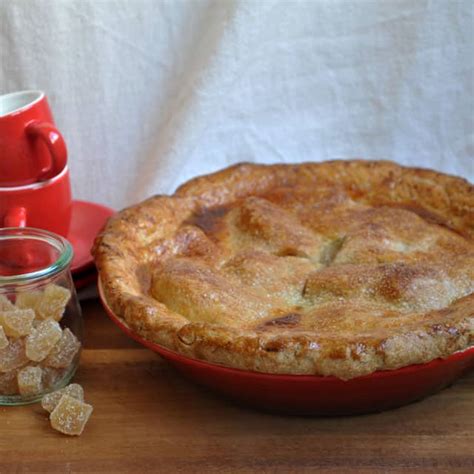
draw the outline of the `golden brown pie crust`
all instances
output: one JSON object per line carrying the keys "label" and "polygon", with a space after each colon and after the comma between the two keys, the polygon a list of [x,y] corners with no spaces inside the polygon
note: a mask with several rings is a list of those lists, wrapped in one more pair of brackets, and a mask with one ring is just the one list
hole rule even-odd
{"label": "golden brown pie crust", "polygon": [[241,164],[187,182],[171,196],[155,196],[112,217],[96,242],[93,250],[105,298],[115,314],[140,336],[188,356],[231,367],[270,373],[333,375],[345,380],[378,370],[393,369],[448,356],[474,344],[474,186],[463,179],[424,169],[402,167],[392,162],[355,160],[291,165],[269,165]]}

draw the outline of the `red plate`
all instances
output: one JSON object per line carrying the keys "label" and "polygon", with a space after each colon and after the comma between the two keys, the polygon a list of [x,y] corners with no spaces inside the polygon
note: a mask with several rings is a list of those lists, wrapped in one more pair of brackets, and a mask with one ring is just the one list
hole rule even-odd
{"label": "red plate", "polygon": [[307,375],[291,375],[269,374],[240,370],[217,365],[187,357],[144,339],[132,332],[108,307],[103,294],[99,280],[99,294],[103,305],[111,320],[116,324],[129,336],[146,347],[158,353],[189,379],[208,387],[236,401],[265,410],[293,414],[333,416],[338,415],[351,415],[381,411],[407,404],[425,397],[438,391],[447,386],[474,367],[474,347],[454,354],[446,359],[437,359],[425,364],[413,365],[390,371],[380,371],[346,381],[331,376],[327,377]]}
{"label": "red plate", "polygon": [[71,267],[71,273],[81,272],[88,268],[93,266],[93,260],[90,251],[96,236],[102,228],[109,217],[115,213],[112,209],[95,203],[84,201],[74,200],[72,204],[72,211],[70,229],[67,237],[74,249],[74,255]]}

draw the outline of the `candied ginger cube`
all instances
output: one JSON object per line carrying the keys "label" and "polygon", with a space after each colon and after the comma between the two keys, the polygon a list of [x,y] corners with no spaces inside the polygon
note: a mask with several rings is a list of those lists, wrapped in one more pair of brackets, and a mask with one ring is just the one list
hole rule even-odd
{"label": "candied ginger cube", "polygon": [[81,344],[74,334],[67,327],[63,331],[62,336],[47,356],[43,363],[46,366],[57,368],[62,368],[69,367],[80,348]]}
{"label": "candied ginger cube", "polygon": [[0,373],[0,395],[13,395],[18,393],[17,374],[17,370],[13,370],[5,373]]}
{"label": "candied ginger cube", "polygon": [[35,318],[35,312],[31,309],[16,309],[12,311],[0,311],[0,324],[3,328],[6,335],[10,337],[16,338],[28,335],[33,330],[33,321]]}
{"label": "candied ginger cube", "polygon": [[46,287],[40,300],[37,306],[37,317],[41,319],[52,319],[58,322],[62,317],[66,306],[71,296],[70,290],[59,285],[51,284]]}
{"label": "candied ginger cube", "polygon": [[8,311],[16,309],[12,302],[8,299],[8,297],[2,294],[0,294],[0,311]]}
{"label": "candied ginger cube", "polygon": [[39,291],[32,291],[30,292],[21,292],[16,295],[16,300],[15,304],[17,308],[22,309],[31,309],[37,312],[37,307],[42,297],[43,292]]}
{"label": "candied ginger cube", "polygon": [[36,326],[26,338],[26,354],[29,359],[36,362],[39,362],[46,358],[49,353],[56,344],[63,334],[61,328],[57,322],[49,319],[43,321]]}
{"label": "candied ginger cube", "polygon": [[9,345],[9,341],[2,326],[0,324],[0,349],[4,349]]}
{"label": "candied ginger cube", "polygon": [[32,366],[28,366],[23,368],[18,371],[17,379],[19,391],[22,396],[34,395],[39,393],[43,390],[42,379],[42,369],[39,367]]}
{"label": "candied ginger cube", "polygon": [[82,432],[93,410],[92,406],[74,398],[68,395],[63,395],[53,411],[50,415],[51,426],[58,431],[64,434],[71,435],[80,435]]}
{"label": "candied ginger cube", "polygon": [[73,383],[62,389],[55,391],[44,396],[41,401],[41,406],[47,411],[51,413],[55,408],[59,402],[63,395],[67,395],[76,399],[82,402],[84,401],[84,392],[82,386],[75,383]]}
{"label": "candied ginger cube", "polygon": [[12,340],[5,348],[0,350],[0,372],[8,372],[13,370],[24,366],[28,363],[28,359],[25,352],[25,342],[22,338],[17,340]]}
{"label": "candied ginger cube", "polygon": [[61,381],[65,376],[67,372],[67,369],[57,369],[49,367],[43,367],[43,384],[46,389],[50,389],[60,384]]}

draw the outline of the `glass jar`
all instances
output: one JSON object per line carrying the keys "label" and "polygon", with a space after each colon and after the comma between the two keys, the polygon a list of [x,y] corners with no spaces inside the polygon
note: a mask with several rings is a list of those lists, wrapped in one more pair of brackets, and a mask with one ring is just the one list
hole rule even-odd
{"label": "glass jar", "polygon": [[73,253],[71,245],[63,238],[47,231],[31,228],[2,228],[0,232],[0,405],[17,405],[36,402],[45,394],[65,386],[73,376],[78,365],[82,338],[82,317],[70,270]]}

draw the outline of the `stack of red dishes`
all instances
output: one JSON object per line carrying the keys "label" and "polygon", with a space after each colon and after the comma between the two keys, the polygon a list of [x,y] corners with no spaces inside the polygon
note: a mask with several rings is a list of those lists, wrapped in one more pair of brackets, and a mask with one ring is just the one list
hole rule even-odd
{"label": "stack of red dishes", "polygon": [[68,154],[66,144],[60,132],[56,127],[46,96],[42,91],[28,90],[0,96],[0,227],[27,227],[43,229],[67,238],[72,244],[74,255],[71,269],[76,288],[81,288],[96,281],[96,272],[90,251],[94,238],[113,211],[103,206],[89,202],[73,200],[71,193],[70,176],[68,166]]}

